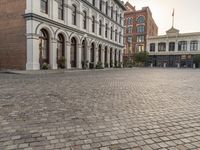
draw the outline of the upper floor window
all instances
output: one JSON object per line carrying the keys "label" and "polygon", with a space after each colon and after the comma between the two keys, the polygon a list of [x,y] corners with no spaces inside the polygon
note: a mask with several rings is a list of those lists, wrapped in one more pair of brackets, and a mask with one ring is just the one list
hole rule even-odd
{"label": "upper floor window", "polygon": [[150,52],[155,52],[155,43],[151,43],[150,46]]}
{"label": "upper floor window", "polygon": [[140,25],[138,26],[137,27],[137,33],[142,33],[146,30],[145,29],[144,25]]}
{"label": "upper floor window", "polygon": [[102,35],[102,22],[103,21],[99,20],[99,35]]}
{"label": "upper floor window", "polygon": [[190,49],[191,51],[195,51],[198,50],[198,41],[191,41],[190,44]]}
{"label": "upper floor window", "polygon": [[127,33],[130,34],[132,33],[132,26],[129,26],[127,29]]}
{"label": "upper floor window", "polygon": [[121,43],[121,38],[122,34],[121,36],[121,30],[119,33],[119,43]]}
{"label": "upper floor window", "polygon": [[40,6],[41,4],[41,12],[48,14],[48,0],[42,0],[39,2],[41,2]]}
{"label": "upper floor window", "polygon": [[178,42],[178,51],[186,51],[187,49],[187,41],[182,41]]}
{"label": "upper floor window", "polygon": [[113,14],[114,10],[113,9],[113,5],[111,8],[111,18],[113,18]]}
{"label": "upper floor window", "polygon": [[64,0],[59,0],[58,3],[58,18],[62,20],[64,20]]}
{"label": "upper floor window", "polygon": [[95,18],[96,17],[92,16],[92,32],[95,32]]}
{"label": "upper floor window", "polygon": [[106,1],[106,15],[108,15],[108,1]]}
{"label": "upper floor window", "polygon": [[169,45],[169,51],[175,51],[175,42],[170,42]]}
{"label": "upper floor window", "polygon": [[144,42],[144,36],[137,36],[137,42]]}
{"label": "upper floor window", "polygon": [[166,51],[166,43],[162,42],[160,43],[158,43],[158,51]]}
{"label": "upper floor window", "polygon": [[127,41],[128,43],[132,43],[132,36],[128,36],[127,39]]}
{"label": "upper floor window", "polygon": [[92,5],[95,6],[95,4],[96,0],[92,0]]}
{"label": "upper floor window", "polygon": [[72,24],[75,25],[76,25],[76,16],[77,10],[75,5],[72,5]]}
{"label": "upper floor window", "polygon": [[140,45],[136,45],[136,52],[140,52],[144,51],[144,45],[142,44],[138,44]]}
{"label": "upper floor window", "polygon": [[110,37],[112,41],[113,38],[113,27],[111,27],[111,34]]}
{"label": "upper floor window", "polygon": [[127,21],[127,22],[128,25],[132,25],[133,23],[133,19],[132,18],[128,18]]}
{"label": "upper floor window", "polygon": [[102,0],[99,0],[99,8],[101,12],[102,10]]}
{"label": "upper floor window", "polygon": [[86,11],[83,11],[83,28],[86,29],[87,27],[87,15]]}
{"label": "upper floor window", "polygon": [[106,22],[105,31],[105,36],[107,39],[108,35],[108,24]]}
{"label": "upper floor window", "polygon": [[143,16],[139,16],[137,19],[137,23],[144,23],[145,21],[145,17]]}
{"label": "upper floor window", "polygon": [[117,34],[117,28],[115,31],[115,41],[117,41],[117,36],[118,32]]}
{"label": "upper floor window", "polygon": [[118,12],[116,10],[116,22],[118,22]]}

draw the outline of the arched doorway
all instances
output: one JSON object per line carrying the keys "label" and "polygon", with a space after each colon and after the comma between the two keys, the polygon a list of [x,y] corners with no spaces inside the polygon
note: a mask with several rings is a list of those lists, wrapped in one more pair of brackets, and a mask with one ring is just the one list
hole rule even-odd
{"label": "arched doorway", "polygon": [[90,55],[90,68],[94,68],[95,52],[95,47],[94,43],[91,44]]}
{"label": "arched doorway", "polygon": [[86,49],[86,40],[84,39],[82,43],[81,57],[82,68],[86,67],[86,62],[87,60],[86,61],[87,57],[86,54],[87,56]]}
{"label": "arched doorway", "polygon": [[112,58],[113,51],[111,47],[110,50],[110,67],[113,67],[113,56]]}
{"label": "arched doorway", "polygon": [[105,56],[104,61],[105,66],[107,69],[108,65],[107,54],[108,52],[107,45],[105,48],[104,58]]}
{"label": "arched doorway", "polygon": [[117,66],[117,49],[115,49],[114,57],[115,55],[114,60],[114,64],[116,68]]}
{"label": "arched doorway", "polygon": [[40,50],[39,59],[40,67],[42,70],[44,66],[47,66],[48,68],[49,62],[49,36],[48,32],[44,29],[41,29],[40,34],[40,38],[39,36],[40,41],[40,45],[39,46]]}
{"label": "arched doorway", "polygon": [[57,60],[58,68],[65,68],[65,43],[64,36],[61,34],[59,34],[58,37],[58,41],[57,56]]}
{"label": "arched doorway", "polygon": [[71,67],[75,68],[76,66],[77,68],[77,58],[76,60],[77,56],[76,58],[77,54],[77,42],[75,38],[73,37],[71,40],[71,50],[70,54],[71,58]]}
{"label": "arched doorway", "polygon": [[102,48],[101,47],[103,46],[99,45],[98,54],[98,61],[101,62],[102,62],[101,58],[102,54],[101,55]]}

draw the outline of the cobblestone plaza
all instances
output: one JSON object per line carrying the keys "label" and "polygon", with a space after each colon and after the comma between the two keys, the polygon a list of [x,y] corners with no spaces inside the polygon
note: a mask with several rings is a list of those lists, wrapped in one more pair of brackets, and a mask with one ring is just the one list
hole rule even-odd
{"label": "cobblestone plaza", "polygon": [[68,71],[64,73],[35,75],[15,74],[0,74],[0,150],[64,150],[85,150],[89,149],[94,150],[162,150],[200,150],[200,70],[188,69],[161,69],[135,68],[133,69],[119,69],[96,71]]}

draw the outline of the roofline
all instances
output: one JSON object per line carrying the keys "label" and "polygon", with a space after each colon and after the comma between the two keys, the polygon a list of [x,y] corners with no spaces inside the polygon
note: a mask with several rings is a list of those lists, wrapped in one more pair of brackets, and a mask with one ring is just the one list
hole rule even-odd
{"label": "roofline", "polygon": [[180,33],[176,36],[177,35],[171,36],[165,35],[151,36],[147,38],[149,39],[155,39],[162,38],[175,37],[188,36],[200,36],[200,32],[192,32],[190,33]]}
{"label": "roofline", "polygon": [[122,0],[113,0],[124,10],[126,10],[126,8],[122,2],[120,1]]}

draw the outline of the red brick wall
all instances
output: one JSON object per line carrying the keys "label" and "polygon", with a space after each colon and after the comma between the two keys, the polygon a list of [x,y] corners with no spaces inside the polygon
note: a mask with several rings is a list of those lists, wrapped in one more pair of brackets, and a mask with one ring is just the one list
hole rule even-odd
{"label": "red brick wall", "polygon": [[24,14],[26,6],[26,0],[0,0],[0,69],[25,69],[26,63],[26,39],[25,35],[26,31],[26,27],[25,20],[22,15]]}

